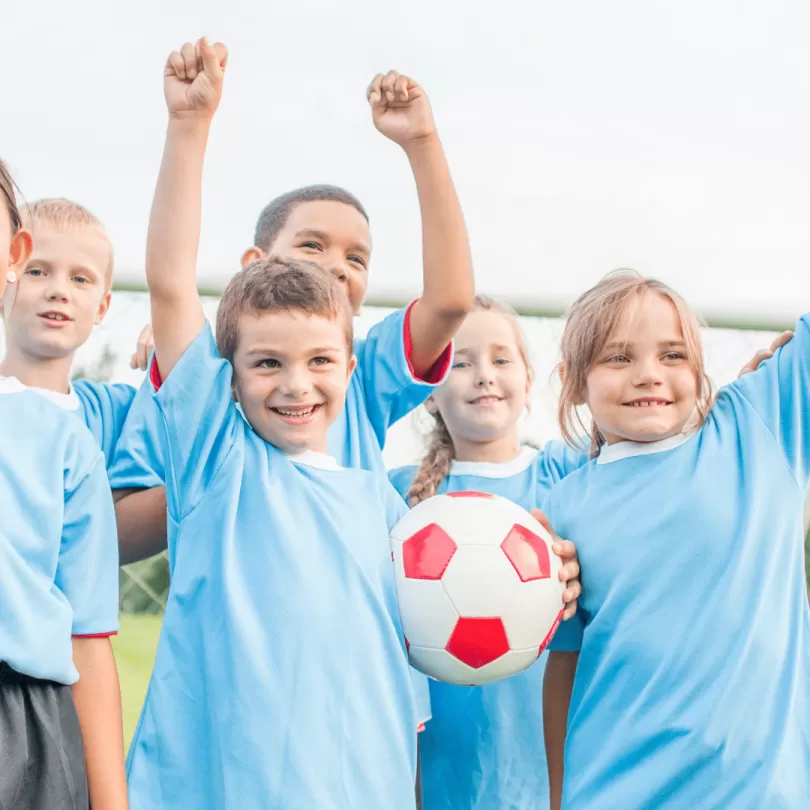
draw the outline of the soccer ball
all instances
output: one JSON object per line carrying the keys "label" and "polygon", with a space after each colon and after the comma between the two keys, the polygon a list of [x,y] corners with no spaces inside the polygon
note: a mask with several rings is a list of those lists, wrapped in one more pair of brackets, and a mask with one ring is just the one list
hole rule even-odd
{"label": "soccer ball", "polygon": [[436,496],[419,503],[402,518],[390,534],[401,618],[411,665],[436,680],[458,685],[479,685],[507,677],[528,668],[546,647],[560,623],[563,610],[562,595],[565,587],[558,577],[561,561],[551,550],[552,538],[538,521],[518,505],[502,497],[476,492],[461,492]]}

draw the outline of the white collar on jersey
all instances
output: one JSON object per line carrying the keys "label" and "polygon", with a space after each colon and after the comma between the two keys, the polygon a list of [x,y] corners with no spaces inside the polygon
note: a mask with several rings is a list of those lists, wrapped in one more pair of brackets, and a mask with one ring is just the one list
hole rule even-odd
{"label": "white collar on jersey", "polygon": [[494,479],[501,479],[510,477],[526,470],[533,462],[537,454],[537,449],[525,446],[517,456],[509,461],[500,463],[492,462],[458,461],[453,461],[449,471],[449,475],[466,475]]}
{"label": "white collar on jersey", "polygon": [[72,384],[67,394],[56,392],[46,389],[24,385],[17,377],[6,377],[0,376],[0,394],[17,393],[28,390],[44,397],[63,409],[69,411],[75,411],[80,409],[80,402]]}
{"label": "white collar on jersey", "polygon": [[682,433],[660,440],[646,443],[640,442],[624,441],[609,445],[603,445],[597,459],[597,464],[605,464],[632,457],[663,452],[673,449],[683,444],[695,435],[695,431],[688,433]]}
{"label": "white collar on jersey", "polygon": [[307,450],[299,453],[290,453],[286,454],[287,459],[292,463],[316,468],[326,470],[338,470],[342,469],[338,464],[335,458],[324,453],[312,450]]}

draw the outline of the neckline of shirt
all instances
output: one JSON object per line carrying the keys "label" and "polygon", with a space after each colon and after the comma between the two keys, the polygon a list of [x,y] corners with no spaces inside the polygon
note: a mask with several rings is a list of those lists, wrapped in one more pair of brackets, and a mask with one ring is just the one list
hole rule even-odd
{"label": "neckline of shirt", "polygon": [[449,475],[464,475],[495,479],[507,478],[524,471],[532,464],[538,452],[535,448],[524,446],[516,457],[506,462],[490,462],[460,461],[454,460],[451,464]]}
{"label": "neckline of shirt", "polygon": [[611,445],[603,445],[597,458],[597,464],[605,464],[633,457],[665,452],[680,446],[696,435],[696,430],[689,433],[678,434],[657,441],[649,442],[622,441]]}
{"label": "neckline of shirt", "polygon": [[312,450],[306,450],[299,453],[291,453],[285,454],[287,458],[291,463],[326,470],[339,470],[343,469],[337,462],[335,458],[327,454]]}
{"label": "neckline of shirt", "polygon": [[71,383],[69,392],[65,394],[34,386],[27,386],[21,382],[18,378],[11,376],[0,376],[0,394],[18,393],[25,391],[31,391],[48,399],[61,408],[68,411],[77,411],[80,407],[80,402],[74,388]]}

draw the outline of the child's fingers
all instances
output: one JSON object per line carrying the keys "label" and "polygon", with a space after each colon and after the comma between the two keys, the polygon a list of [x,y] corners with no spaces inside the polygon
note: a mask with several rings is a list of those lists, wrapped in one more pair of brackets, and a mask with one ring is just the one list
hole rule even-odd
{"label": "child's fingers", "polygon": [[573,559],[576,559],[576,548],[573,542],[559,538],[555,534],[554,539],[553,550],[555,554],[565,561]]}
{"label": "child's fingers", "polygon": [[167,72],[171,71],[175,75],[182,80],[186,80],[185,61],[181,53],[177,51],[173,51],[169,56],[167,60]]}
{"label": "child's fingers", "polygon": [[573,604],[569,605],[564,609],[563,616],[563,621],[567,621],[575,616],[577,612],[577,606],[576,602]]}
{"label": "child's fingers", "polygon": [[196,46],[190,43],[185,43],[180,50],[184,61],[185,71],[185,77],[192,81],[198,76],[198,64]]}
{"label": "child's fingers", "polygon": [[379,104],[382,99],[382,94],[381,87],[384,76],[381,74],[377,74],[370,84],[367,90],[367,98],[370,104],[375,105]]}
{"label": "child's fingers", "polygon": [[532,509],[531,512],[532,516],[554,537],[556,536],[552,528],[548,519],[542,511],[538,509]]}
{"label": "child's fingers", "polygon": [[558,576],[559,580],[563,582],[567,582],[578,578],[580,574],[580,566],[577,559],[571,559],[561,567]]}
{"label": "child's fingers", "polygon": [[212,47],[219,61],[220,69],[223,73],[227,66],[229,54],[226,46],[220,42],[216,42]]}
{"label": "child's fingers", "polygon": [[410,82],[407,76],[400,74],[395,81],[394,85],[395,99],[398,101],[407,101],[409,97],[408,90]]}
{"label": "child's fingers", "polygon": [[221,76],[222,72],[222,61],[223,57],[227,62],[227,49],[220,42],[220,52],[218,53],[215,47],[211,46],[206,37],[203,37],[200,41],[199,45],[201,62],[204,72],[210,76],[217,77]]}
{"label": "child's fingers", "polygon": [[777,351],[780,348],[788,343],[793,338],[794,334],[791,330],[784,332],[775,339],[771,345],[770,350],[772,353]]}
{"label": "child's fingers", "polygon": [[566,608],[576,602],[581,594],[581,585],[578,581],[574,581],[564,592],[563,597],[563,601],[566,607]]}
{"label": "child's fingers", "polygon": [[393,102],[395,99],[395,87],[399,74],[397,71],[389,71],[383,79],[381,87],[383,94],[388,102]]}

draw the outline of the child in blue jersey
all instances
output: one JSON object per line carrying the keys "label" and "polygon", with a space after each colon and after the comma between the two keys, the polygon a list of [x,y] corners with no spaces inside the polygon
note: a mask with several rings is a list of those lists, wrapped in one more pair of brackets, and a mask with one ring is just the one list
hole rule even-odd
{"label": "child in blue jersey", "polygon": [[555,530],[574,541],[582,564],[582,595],[577,618],[563,624],[552,643],[545,679],[545,724],[553,806],[565,808],[663,810],[689,808],[796,810],[807,807],[810,794],[810,623],[804,574],[803,503],[810,472],[810,317],[800,319],[794,338],[754,371],[713,394],[704,370],[698,322],[678,295],[661,283],[624,272],[607,277],[573,304],[562,339],[561,425],[568,437],[579,430],[578,407],[586,405],[592,415],[592,460],[554,487],[543,508]]}
{"label": "child in blue jersey", "polygon": [[232,280],[219,303],[216,344],[197,295],[195,266],[200,224],[202,166],[211,119],[220,99],[226,50],[203,41],[169,57],[164,82],[170,124],[149,226],[147,264],[156,354],[150,372],[163,429],[167,504],[176,537],[173,578],[150,687],[130,752],[128,780],[132,808],[324,808],[380,808],[410,810],[415,804],[416,709],[397,608],[388,531],[407,508],[383,475],[342,467],[326,453],[328,427],[341,413],[355,361],[352,351],[352,315],[349,303],[333,276],[314,264],[268,260],[256,262]]}
{"label": "child in blue jersey", "polygon": [[[425,91],[406,76],[393,73],[376,76],[368,90],[374,124],[381,133],[402,147],[412,167],[421,207],[424,263],[424,293],[415,303],[390,315],[354,344],[358,363],[348,389],[345,408],[329,430],[329,451],[341,465],[384,472],[382,454],[387,428],[422,403],[449,370],[451,339],[472,304],[474,292],[471,260],[463,217]],[[313,261],[336,275],[356,314],[366,295],[371,248],[368,216],[362,204],[349,192],[333,186],[319,185],[291,191],[272,200],[260,214],[255,230],[254,243],[242,256],[243,267],[255,260],[269,257]],[[167,546],[163,490],[142,491],[163,486],[163,464],[151,391],[146,387],[136,399],[110,475],[116,499],[122,559],[134,561],[159,552]]]}
{"label": "child in blue jersey", "polygon": [[[0,676],[0,807],[18,810],[71,810],[92,807],[126,810],[121,706],[116,667],[109,638],[118,628],[118,567],[113,506],[101,453],[84,425],[11,377],[0,381]],[[31,233],[23,228],[10,177],[0,161],[0,294],[23,273],[32,249]]]}
{"label": "child in blue jersey", "polygon": [[136,390],[130,385],[93,383],[85,380],[70,382],[71,368],[77,349],[87,341],[95,325],[101,322],[110,308],[113,266],[113,249],[102,223],[83,206],[65,199],[43,199],[25,207],[22,212],[24,225],[34,236],[33,252],[27,266],[14,284],[9,285],[2,300],[6,353],[0,367],[0,378],[11,377],[53,400],[56,404],[81,417],[101,447],[109,466]]}
{"label": "child in blue jersey", "polygon": [[[520,446],[519,421],[529,403],[532,375],[525,339],[513,311],[481,295],[456,336],[453,367],[447,381],[433,393],[426,405],[436,421],[426,453],[419,467],[404,467],[390,473],[391,481],[412,505],[439,492],[474,490],[501,495],[530,510],[537,508],[554,484],[587,461],[587,455],[571,450],[561,441],[550,442],[540,451]],[[519,810],[548,807],[548,779],[542,755],[542,682],[546,656],[545,652],[531,668],[502,682],[480,687],[461,687],[430,680],[431,719],[420,739],[425,810]],[[576,576],[576,563],[569,543],[562,543],[559,552],[567,562],[561,577]],[[575,600],[580,586],[572,582],[565,596],[568,602]]]}

